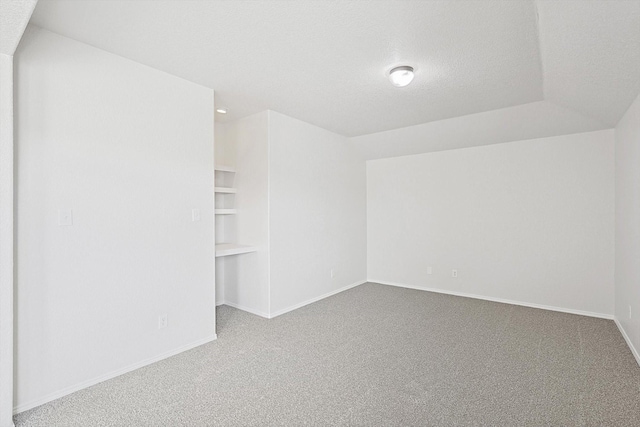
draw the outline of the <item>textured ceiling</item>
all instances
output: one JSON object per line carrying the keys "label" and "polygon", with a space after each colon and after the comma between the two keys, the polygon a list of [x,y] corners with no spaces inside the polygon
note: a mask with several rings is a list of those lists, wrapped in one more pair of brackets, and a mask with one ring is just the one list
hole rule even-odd
{"label": "textured ceiling", "polygon": [[[217,105],[229,108],[229,114],[218,119],[231,120],[269,108],[347,136],[361,135],[539,101],[545,99],[582,113],[598,127],[615,124],[640,89],[640,1],[503,0],[463,1],[346,0],[240,1],[136,1],[98,0],[86,1],[40,0],[31,22],[36,25],[215,89]],[[407,88],[391,87],[384,73],[399,63],[416,67],[416,79]]]}
{"label": "textured ceiling", "polygon": [[[37,6],[32,22],[41,27],[155,67],[215,89],[217,105],[228,107],[230,119],[267,109],[272,109],[344,135],[358,135],[540,100],[543,96],[534,5],[530,2],[510,1],[343,1],[135,1],[43,1]],[[416,67],[416,78],[408,88],[398,89],[390,85],[384,73],[392,66],[405,63]]]}
{"label": "textured ceiling", "polygon": [[545,99],[573,109],[614,127],[640,91],[640,1],[600,0],[580,0],[566,1],[538,1],[540,41],[543,67]]}
{"label": "textured ceiling", "polygon": [[0,0],[0,53],[12,56],[28,23],[37,1],[38,0]]}

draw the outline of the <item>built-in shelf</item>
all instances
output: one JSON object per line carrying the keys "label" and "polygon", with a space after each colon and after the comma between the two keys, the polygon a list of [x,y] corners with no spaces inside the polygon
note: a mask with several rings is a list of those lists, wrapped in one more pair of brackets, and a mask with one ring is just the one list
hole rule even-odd
{"label": "built-in shelf", "polygon": [[215,214],[218,215],[230,215],[235,214],[237,213],[236,209],[215,209]]}
{"label": "built-in shelf", "polygon": [[224,172],[229,172],[233,173],[236,172],[235,168],[230,166],[222,165],[215,165],[214,167],[215,171]]}
{"label": "built-in shelf", "polygon": [[248,253],[257,251],[257,248],[252,246],[242,245],[230,243],[225,243],[221,244],[215,244],[215,256],[220,257]]}
{"label": "built-in shelf", "polygon": [[236,188],[226,187],[215,187],[214,189],[215,193],[219,193],[234,194],[238,191],[237,190]]}

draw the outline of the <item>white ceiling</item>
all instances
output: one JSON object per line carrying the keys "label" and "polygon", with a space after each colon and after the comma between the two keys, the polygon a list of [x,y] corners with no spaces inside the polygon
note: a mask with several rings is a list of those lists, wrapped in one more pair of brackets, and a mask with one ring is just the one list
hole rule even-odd
{"label": "white ceiling", "polygon": [[598,0],[558,1],[538,1],[540,42],[542,57],[545,99],[573,109],[614,127],[640,91],[640,1]]}
{"label": "white ceiling", "polygon": [[[350,0],[236,1],[140,1],[94,0],[90,1],[40,0],[32,18],[33,24],[215,89],[217,106],[227,107],[230,113],[222,120],[231,120],[269,108],[347,136],[355,136],[545,100],[579,112],[595,123],[583,128],[614,126],[640,90],[640,0],[559,0],[407,1],[403,0],[365,1]],[[390,86],[384,73],[399,63],[416,67],[416,78],[410,86],[400,89]]]}
{"label": "white ceiling", "polygon": [[0,53],[12,56],[28,23],[37,1],[38,0],[0,0]]}

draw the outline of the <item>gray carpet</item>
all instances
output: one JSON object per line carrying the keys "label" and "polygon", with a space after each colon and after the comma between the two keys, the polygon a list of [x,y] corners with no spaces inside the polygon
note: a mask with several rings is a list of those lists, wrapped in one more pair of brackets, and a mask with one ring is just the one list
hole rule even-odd
{"label": "gray carpet", "polygon": [[249,426],[264,425],[303,426],[356,426],[551,425],[555,426],[590,425],[640,426],[640,369],[612,321],[372,284],[366,284],[269,321],[226,306],[218,309],[218,340],[163,361],[81,391],[15,416],[16,426]]}

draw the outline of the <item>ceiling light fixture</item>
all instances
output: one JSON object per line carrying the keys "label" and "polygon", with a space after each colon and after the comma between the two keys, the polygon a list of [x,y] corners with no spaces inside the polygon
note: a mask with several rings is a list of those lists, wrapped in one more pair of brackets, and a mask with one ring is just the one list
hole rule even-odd
{"label": "ceiling light fixture", "polygon": [[223,108],[219,108],[215,110],[217,111],[216,112],[220,113],[221,114],[225,114],[227,113],[227,109]]}
{"label": "ceiling light fixture", "polygon": [[390,70],[389,74],[389,78],[392,84],[397,87],[403,87],[408,85],[413,80],[414,76],[414,71],[413,67],[409,66],[399,66]]}

